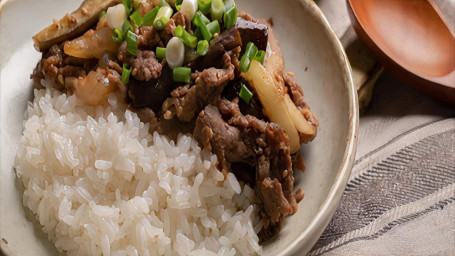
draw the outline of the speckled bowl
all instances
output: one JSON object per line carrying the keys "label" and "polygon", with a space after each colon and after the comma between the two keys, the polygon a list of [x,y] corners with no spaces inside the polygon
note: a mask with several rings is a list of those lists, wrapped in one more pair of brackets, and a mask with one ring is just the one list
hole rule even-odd
{"label": "speckled bowl", "polygon": [[[285,227],[279,235],[264,245],[263,255],[302,255],[308,252],[326,227],[337,207],[350,173],[355,154],[358,123],[358,112],[356,94],[352,82],[350,67],[342,47],[319,9],[313,1],[307,0],[302,1],[290,0],[275,1],[271,0],[236,0],[239,7],[255,16],[266,19],[273,18],[274,30],[280,42],[286,62],[287,70],[295,73],[304,90],[306,98],[320,122],[317,138],[309,144],[302,146],[301,150],[307,167],[305,173],[296,173],[296,186],[304,189],[305,197],[299,204],[299,210],[295,215],[287,218]],[[81,1],[65,0],[2,0],[0,22],[0,111],[1,158],[0,181],[0,233],[2,249],[9,255],[58,255],[57,251],[42,232],[37,222],[22,205],[22,197],[23,187],[16,177],[12,165],[23,128],[23,114],[32,95],[32,83],[29,76],[41,55],[33,49],[31,37],[38,31],[51,23],[54,17],[60,17],[78,7]]]}

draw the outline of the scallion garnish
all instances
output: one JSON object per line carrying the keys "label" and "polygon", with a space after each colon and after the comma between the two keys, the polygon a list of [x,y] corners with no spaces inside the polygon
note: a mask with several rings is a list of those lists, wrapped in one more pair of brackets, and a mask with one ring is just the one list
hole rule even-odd
{"label": "scallion garnish", "polygon": [[254,59],[261,63],[262,65],[265,57],[265,52],[264,50],[260,50],[258,51],[257,52],[253,58]]}
{"label": "scallion garnish", "polygon": [[134,11],[132,15],[130,17],[133,22],[134,23],[136,27],[140,27],[143,23],[143,18],[140,13],[136,10],[137,11]]}
{"label": "scallion garnish", "polygon": [[193,49],[196,48],[197,44],[197,37],[196,37],[192,35],[186,31],[184,29],[182,37],[182,41],[183,41],[185,45]]}
{"label": "scallion garnish", "polygon": [[220,34],[220,26],[218,21],[216,20],[214,20],[214,21],[208,24],[207,23],[207,28],[212,35],[219,34]]}
{"label": "scallion garnish", "polygon": [[224,0],[225,11],[227,11],[235,7],[236,6],[234,0]]}
{"label": "scallion garnish", "polygon": [[122,0],[123,5],[125,6],[126,13],[128,16],[131,12],[133,8],[133,0]]}
{"label": "scallion garnish", "polygon": [[224,24],[227,30],[228,29],[229,29],[236,24],[237,18],[237,7],[234,6],[234,7],[226,11],[223,17]]}
{"label": "scallion garnish", "polygon": [[121,80],[123,84],[128,84],[130,76],[132,69],[132,67],[129,67],[128,69],[128,65],[127,63],[123,63],[123,67],[122,72]]}
{"label": "scallion garnish", "polygon": [[206,54],[208,50],[209,46],[209,44],[207,40],[202,40],[198,42],[197,47],[197,55],[202,56]]}
{"label": "scallion garnish", "polygon": [[126,19],[123,24],[122,27],[122,32],[125,38],[125,35],[126,37],[128,31],[132,30],[132,27],[129,21],[127,20],[129,19]]}
{"label": "scallion garnish", "polygon": [[160,8],[161,7],[157,6],[155,7],[143,17],[143,25],[146,26],[152,26],[159,10]]}
{"label": "scallion garnish", "polygon": [[112,35],[112,39],[115,43],[119,44],[123,42],[124,40],[123,34],[119,29],[115,28],[114,30],[113,28]]}
{"label": "scallion garnish", "polygon": [[247,72],[249,69],[251,61],[245,53],[241,58],[240,61],[239,65],[240,65],[241,72]]}
{"label": "scallion garnish", "polygon": [[176,5],[181,5],[183,1],[184,0],[176,0]]}
{"label": "scallion garnish", "polygon": [[202,13],[207,15],[210,11],[211,10],[211,6],[212,0],[198,0],[198,8]]}
{"label": "scallion garnish", "polygon": [[167,2],[166,0],[162,0],[158,5],[160,7],[161,7],[165,6],[170,7],[170,6]]}
{"label": "scallion garnish", "polygon": [[197,27],[193,34],[193,35],[197,37],[198,41],[205,40],[199,27]]}
{"label": "scallion garnish", "polygon": [[247,88],[245,84],[242,84],[242,86],[239,93],[239,96],[245,103],[249,104],[250,101],[252,97],[252,92]]}
{"label": "scallion garnish", "polygon": [[159,10],[154,21],[154,25],[156,29],[160,30],[163,29],[166,24],[167,24],[173,13],[173,11],[171,7],[167,6],[164,6],[159,9]]}
{"label": "scallion garnish", "polygon": [[191,79],[191,68],[185,67],[177,67],[173,69],[173,80],[176,82],[190,83]]}
{"label": "scallion garnish", "polygon": [[135,33],[130,30],[128,30],[126,38],[127,45],[126,46],[126,50],[131,54],[135,56],[137,55],[138,41],[138,37]]}
{"label": "scallion garnish", "polygon": [[179,25],[175,28],[174,33],[174,35],[178,37],[182,37],[184,29],[181,25]]}
{"label": "scallion garnish", "polygon": [[208,41],[212,38],[212,35],[205,24],[202,18],[202,14],[203,15],[201,12],[197,12],[195,16],[193,21],[195,25],[197,25],[200,30],[201,33],[204,39]]}
{"label": "scallion garnish", "polygon": [[249,42],[246,47],[245,52],[241,59],[240,60],[240,66],[241,72],[246,72],[249,70],[250,64],[252,59],[254,59],[258,51],[258,48],[251,42]]}
{"label": "scallion garnish", "polygon": [[100,12],[99,16],[99,20],[101,20],[104,16],[105,14],[106,16],[106,11],[104,10]]}
{"label": "scallion garnish", "polygon": [[179,25],[175,28],[174,33],[175,36],[180,38],[185,45],[191,48],[196,48],[198,39],[197,38],[197,37],[192,35],[185,30],[181,25]]}
{"label": "scallion garnish", "polygon": [[222,21],[222,17],[225,10],[225,6],[223,2],[223,0],[212,0],[211,7],[211,16],[213,20],[217,20],[220,22]]}
{"label": "scallion garnish", "polygon": [[157,47],[156,50],[156,57],[162,59],[166,57],[166,48],[161,47]]}

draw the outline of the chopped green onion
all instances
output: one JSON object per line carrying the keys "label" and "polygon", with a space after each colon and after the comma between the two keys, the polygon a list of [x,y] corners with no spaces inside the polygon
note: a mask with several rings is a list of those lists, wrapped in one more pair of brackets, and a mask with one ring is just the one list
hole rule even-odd
{"label": "chopped green onion", "polygon": [[130,76],[132,69],[132,67],[128,68],[128,64],[127,63],[123,63],[123,67],[122,71],[121,80],[123,84],[128,84]]}
{"label": "chopped green onion", "polygon": [[185,30],[181,25],[179,25],[175,28],[174,33],[174,35],[182,40],[185,45],[191,48],[196,48],[198,39],[197,38],[197,37],[192,35]]}
{"label": "chopped green onion", "polygon": [[143,25],[146,26],[152,26],[159,10],[161,8],[157,6],[155,7],[143,17]]}
{"label": "chopped green onion", "polygon": [[163,29],[166,24],[167,24],[173,13],[173,11],[171,7],[167,6],[164,6],[160,8],[154,21],[154,25],[156,29],[160,30]]}
{"label": "chopped green onion", "polygon": [[158,5],[160,7],[161,7],[165,6],[170,7],[170,6],[167,2],[166,0],[162,0]]}
{"label": "chopped green onion", "polygon": [[181,5],[183,1],[184,0],[176,0],[176,5]]}
{"label": "chopped green onion", "polygon": [[210,11],[211,10],[211,6],[212,0],[198,0],[198,8],[202,13],[207,15]]}
{"label": "chopped green onion", "polygon": [[235,7],[236,5],[234,1],[235,0],[223,0],[225,8],[225,11],[227,11]]}
{"label": "chopped green onion", "polygon": [[190,83],[191,79],[191,68],[185,67],[178,67],[173,69],[173,80],[176,82]]}
{"label": "chopped green onion", "polygon": [[162,59],[166,57],[166,48],[161,47],[157,47],[156,50],[156,57]]}
{"label": "chopped green onion", "polygon": [[249,69],[251,61],[245,53],[241,58],[240,62],[239,66],[240,65],[241,72],[247,72]]}
{"label": "chopped green onion", "polygon": [[212,38],[212,35],[205,24],[204,23],[202,19],[202,15],[204,15],[200,12],[197,12],[194,18],[194,22],[198,27],[199,28],[204,39],[208,41]]}
{"label": "chopped green onion", "polygon": [[220,34],[220,26],[218,21],[216,20],[214,20],[214,21],[208,24],[207,23],[207,28],[212,35],[219,34]]}
{"label": "chopped green onion", "polygon": [[128,31],[132,31],[133,29],[129,21],[126,19],[123,24],[122,27],[122,32],[124,36],[126,36],[128,32]]}
{"label": "chopped green onion", "polygon": [[193,34],[193,35],[197,37],[198,41],[205,40],[199,27],[197,27]]}
{"label": "chopped green onion", "polygon": [[208,50],[209,46],[209,44],[207,40],[202,40],[198,42],[197,47],[197,55],[202,56],[206,54]]}
{"label": "chopped green onion", "polygon": [[174,35],[178,37],[182,37],[184,29],[181,25],[179,25],[175,28],[174,33]]}
{"label": "chopped green onion", "polygon": [[106,16],[106,11],[104,10],[100,12],[99,16],[99,20],[101,20],[104,16],[105,14]]}
{"label": "chopped green onion", "polygon": [[199,26],[206,25],[210,23],[210,19],[207,18],[202,12],[198,11],[195,15],[196,18],[196,15],[201,16],[197,19],[193,18],[193,23],[197,26]]}
{"label": "chopped green onion", "polygon": [[137,55],[138,41],[138,37],[135,33],[130,30],[127,33],[126,40],[127,44],[126,46],[126,50],[131,54],[135,56]]}
{"label": "chopped green onion", "polygon": [[115,43],[119,44],[123,42],[124,40],[123,34],[119,29],[115,28],[114,30],[113,28],[112,35],[112,39]]}
{"label": "chopped green onion", "polygon": [[255,43],[249,42],[246,47],[245,53],[244,54],[248,56],[249,59],[252,59],[256,54],[258,50],[258,48],[253,44]]}
{"label": "chopped green onion", "polygon": [[125,6],[126,13],[128,16],[131,12],[133,8],[133,1],[131,0],[122,0],[123,5]]}
{"label": "chopped green onion", "polygon": [[183,41],[185,45],[193,49],[196,48],[198,40],[196,39],[198,38],[192,35],[186,31],[184,29],[182,37],[182,41]]}
{"label": "chopped green onion", "polygon": [[134,23],[136,27],[140,27],[143,23],[143,18],[140,13],[136,10],[137,11],[134,11],[132,15],[130,17],[131,19]]}
{"label": "chopped green onion", "polygon": [[262,65],[265,57],[265,52],[264,50],[260,50],[258,51],[257,52],[253,58],[254,59],[261,63]]}
{"label": "chopped green onion", "polygon": [[252,93],[246,86],[245,84],[242,84],[242,86],[239,93],[239,96],[245,103],[249,104],[249,103],[251,99],[253,94]]}
{"label": "chopped green onion", "polygon": [[211,16],[213,20],[217,20],[220,22],[222,21],[222,17],[225,10],[225,6],[224,5],[223,0],[212,0],[211,9]]}
{"label": "chopped green onion", "polygon": [[223,17],[224,24],[227,30],[228,29],[229,29],[236,24],[237,20],[237,7],[234,6],[234,7],[226,11]]}
{"label": "chopped green onion", "polygon": [[254,59],[258,51],[258,48],[251,42],[249,42],[246,47],[245,52],[240,61],[240,66],[241,72],[246,72],[249,70],[250,64],[252,59]]}
{"label": "chopped green onion", "polygon": [[181,3],[180,5],[176,4],[175,7],[177,11],[180,11],[181,7]]}

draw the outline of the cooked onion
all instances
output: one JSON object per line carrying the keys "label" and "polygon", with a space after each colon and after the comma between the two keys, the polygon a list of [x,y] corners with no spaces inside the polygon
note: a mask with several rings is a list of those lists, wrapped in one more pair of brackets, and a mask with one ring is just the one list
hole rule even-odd
{"label": "cooked onion", "polygon": [[97,58],[101,57],[105,53],[116,53],[119,46],[112,40],[112,33],[111,29],[106,27],[95,31],[91,30],[87,31],[84,35],[73,40],[65,42],[64,47],[64,52],[69,55],[74,57],[83,58]]}
{"label": "cooked onion", "polygon": [[292,154],[298,151],[300,147],[299,137],[291,115],[289,112],[283,96],[277,89],[272,78],[265,68],[260,63],[255,60],[253,60],[248,71],[242,75],[254,89],[263,105],[265,114],[269,117],[271,121],[280,125],[286,132],[289,138],[290,148]]}

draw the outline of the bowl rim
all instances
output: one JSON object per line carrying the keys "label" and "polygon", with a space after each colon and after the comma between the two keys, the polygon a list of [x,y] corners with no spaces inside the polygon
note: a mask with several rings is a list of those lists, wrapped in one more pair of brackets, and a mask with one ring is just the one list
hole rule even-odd
{"label": "bowl rim", "polygon": [[[340,200],[348,181],[354,161],[357,145],[357,138],[359,122],[359,112],[357,94],[353,82],[351,66],[341,43],[331,28],[326,18],[316,3],[312,0],[295,0],[302,4],[307,9],[312,10],[311,15],[321,24],[324,29],[324,33],[331,39],[330,43],[337,52],[337,62],[342,64],[340,69],[345,80],[344,84],[348,94],[349,104],[349,124],[347,140],[347,144],[341,165],[337,171],[335,180],[326,198],[320,207],[316,215],[311,221],[307,228],[283,251],[278,255],[291,255],[297,253],[302,253],[302,246],[305,244],[313,246],[322,233],[325,229],[339,205]],[[6,4],[15,0],[0,0],[0,16]],[[306,253],[312,248],[307,248]],[[302,241],[311,241],[305,243]]]}
{"label": "bowl rim", "polygon": [[[333,31],[328,21],[320,9],[314,1],[310,0],[298,0],[303,6],[313,11],[311,13],[322,26],[325,32],[330,39],[332,45],[337,53],[337,61],[342,64],[342,75],[346,82],[344,85],[348,93],[349,105],[349,126],[346,147],[341,165],[337,171],[335,180],[326,198],[320,207],[316,215],[311,221],[307,228],[284,250],[279,255],[291,255],[297,253],[302,253],[301,247],[305,244],[311,244],[312,247],[320,236],[327,226],[333,215],[338,207],[342,195],[349,179],[355,157],[357,145],[357,138],[359,122],[359,110],[358,106],[357,93],[354,86],[351,66],[343,47],[337,36]],[[312,241],[305,243],[302,241]],[[306,253],[312,248],[308,248]]]}

